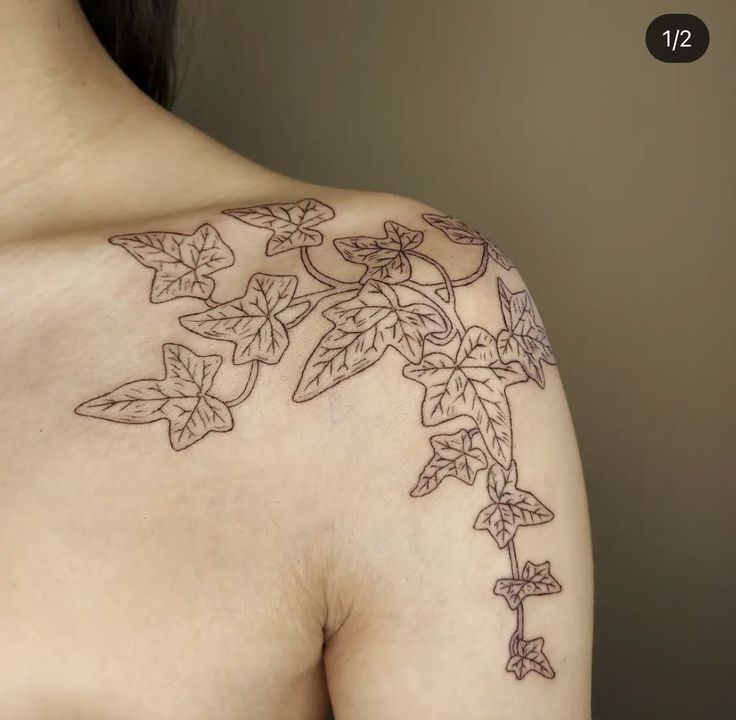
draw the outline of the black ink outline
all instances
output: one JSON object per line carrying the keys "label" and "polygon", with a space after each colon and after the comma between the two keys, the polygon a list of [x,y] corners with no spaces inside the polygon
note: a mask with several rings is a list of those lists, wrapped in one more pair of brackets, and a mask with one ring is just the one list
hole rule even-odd
{"label": "black ink outline", "polygon": [[509,270],[514,267],[512,262],[493,242],[486,238],[478,231],[473,229],[455,217],[449,215],[426,213],[421,216],[428,224],[444,233],[451,241],[460,244],[485,246],[492,259],[505,270]]}
{"label": "black ink outline", "polygon": [[515,673],[518,680],[522,679],[530,672],[535,672],[549,679],[555,678],[555,673],[548,659],[543,651],[544,639],[540,637],[531,640],[518,639],[514,645],[514,649],[506,667],[506,671]]}
{"label": "black ink outline", "polygon": [[233,364],[241,364],[258,361],[268,364],[277,364],[289,345],[287,329],[277,316],[288,308],[296,292],[298,281],[296,276],[283,276],[255,273],[249,280],[245,294],[241,297],[212,307],[200,313],[182,316],[178,319],[183,327],[204,337],[234,343]]}
{"label": "black ink outline", "polygon": [[419,363],[406,366],[403,371],[404,376],[425,385],[425,394],[422,406],[422,421],[425,426],[432,427],[462,416],[467,417],[474,421],[485,442],[490,456],[497,462],[507,467],[511,463],[513,446],[510,408],[506,392],[509,386],[524,381],[525,377],[515,367],[501,364],[498,357],[495,338],[483,328],[472,327],[464,334],[455,357],[439,352],[426,354]]}
{"label": "black ink outline", "polygon": [[434,454],[420,475],[417,484],[410,493],[412,497],[420,497],[433,492],[447,478],[454,478],[468,485],[473,485],[479,472],[488,467],[485,453],[479,448],[473,447],[471,434],[464,428],[457,432],[449,435],[438,434],[431,437],[430,442]]}
{"label": "black ink outline", "polygon": [[526,597],[559,593],[562,589],[560,584],[551,573],[549,560],[539,564],[527,561],[524,566],[519,579],[509,578],[498,579],[492,591],[506,600],[510,609],[516,610]]}
{"label": "black ink outline", "polygon": [[411,229],[393,221],[386,221],[384,225],[385,237],[353,236],[337,238],[333,241],[335,247],[344,259],[352,263],[363,265],[366,269],[361,279],[362,284],[373,280],[395,285],[411,278],[411,266],[407,255],[423,242],[423,232]]}
{"label": "black ink outline", "polygon": [[298,403],[310,400],[331,387],[369,368],[381,358],[388,347],[392,347],[409,360],[418,360],[421,356],[426,335],[446,329],[443,318],[431,305],[419,303],[402,304],[393,286],[372,279],[367,281],[357,295],[326,310],[323,314],[335,326],[323,336],[303,368],[293,399]]}
{"label": "black ink outline", "polygon": [[[222,269],[232,266],[235,261],[232,251],[212,225],[205,223],[189,234],[156,231],[143,233],[117,235],[108,239],[111,244],[123,247],[141,264],[154,270],[149,299],[153,303],[163,303],[179,297],[193,297],[206,300],[211,297],[215,285],[210,275]],[[188,275],[194,275],[190,288],[185,287],[179,291],[172,290],[172,286]],[[216,250],[221,253],[221,257],[201,262],[204,252]],[[178,265],[187,269],[172,280],[167,277],[167,272],[171,273]],[[183,251],[185,247],[189,252],[189,257],[185,257]],[[146,247],[154,257],[147,257]],[[196,244],[201,239],[201,247]]]}
{"label": "black ink outline", "polygon": [[[524,639],[524,603],[529,597],[559,594],[562,585],[551,575],[549,561],[525,563],[520,572],[514,537],[520,527],[549,523],[555,516],[532,492],[518,488],[508,387],[531,380],[544,388],[544,364],[556,365],[544,327],[538,319],[530,294],[524,289],[513,292],[499,276],[496,286],[504,325],[495,336],[482,327],[465,328],[456,308],[456,289],[475,283],[487,273],[489,257],[506,271],[513,267],[509,260],[483,236],[451,216],[425,212],[422,219],[457,244],[483,247],[478,267],[467,276],[453,280],[439,261],[417,250],[425,234],[388,219],[384,222],[385,238],[360,235],[333,239],[334,245],[347,261],[361,263],[367,268],[359,283],[341,281],[316,267],[308,251],[323,242],[324,235],[314,227],[336,217],[333,208],[310,197],[297,202],[252,206],[223,212],[251,226],[270,230],[266,256],[297,248],[305,272],[326,289],[296,296],[298,277],[254,273],[242,296],[221,304],[212,300],[215,283],[210,275],[235,263],[232,251],[212,226],[204,223],[191,235],[161,232],[121,235],[109,238],[155,272],[149,299],[153,304],[185,296],[199,298],[207,308],[203,312],[180,316],[181,326],[201,336],[234,342],[233,365],[247,370],[241,392],[226,402],[208,392],[223,360],[220,355],[200,356],[185,346],[168,343],[163,346],[165,377],[159,380],[136,380],[78,406],[75,413],[127,424],[169,421],[171,447],[180,451],[214,431],[227,432],[233,427],[231,409],[249,398],[259,377],[260,364],[278,364],[288,346],[288,331],[308,318],[324,302],[331,303],[321,314],[332,323],[304,364],[293,400],[305,402],[374,365],[390,346],[410,362],[402,368],[404,376],[425,386],[421,420],[425,428],[463,419],[471,424],[451,433],[430,436],[432,454],[410,494],[413,498],[429,495],[448,477],[470,486],[485,471],[491,504],[481,510],[473,527],[487,531],[509,558],[511,577],[498,579],[493,589],[516,615],[516,625],[508,644],[509,654],[506,670],[521,680],[531,671],[550,679],[556,675],[543,650],[544,638]],[[189,269],[172,281],[176,282],[189,272],[197,280],[173,291],[153,292],[171,264]],[[203,406],[220,411],[184,437],[181,424],[182,408],[190,419]],[[418,282],[412,279],[412,260],[426,263],[438,273],[438,282]],[[266,326],[271,345],[251,352],[252,341]],[[235,324],[224,331],[202,330],[202,324],[228,320]],[[216,251],[214,261],[201,262],[202,249]],[[217,318],[217,314],[238,307],[239,317]],[[211,238],[212,245],[198,249],[197,241]],[[277,284],[275,298],[268,295]],[[182,256],[182,245],[191,255]],[[310,211],[318,214],[305,220]]]}
{"label": "black ink outline", "polygon": [[[216,355],[200,356],[185,346],[167,342],[162,347],[165,376],[160,379],[143,379],[126,383],[109,392],[81,404],[75,410],[76,414],[124,424],[147,424],[161,420],[169,421],[169,436],[171,447],[175,450],[182,450],[202,439],[210,432],[229,432],[233,427],[232,415],[224,402],[208,392],[222,363],[222,357]],[[212,411],[209,417],[205,414],[205,410]]]}
{"label": "black ink outline", "polygon": [[518,488],[518,479],[516,463],[512,461],[508,470],[497,463],[491,466],[488,476],[487,489],[491,503],[481,510],[474,524],[475,530],[486,530],[491,534],[500,549],[504,548],[513,540],[518,528],[528,526],[543,524],[552,520],[554,516],[552,512],[542,504],[534,494]]}
{"label": "black ink outline", "polygon": [[519,362],[529,378],[535,381],[540,387],[544,389],[543,361],[549,364],[554,364],[555,360],[543,325],[538,321],[532,299],[528,291],[511,292],[499,277],[497,283],[500,303],[506,328],[498,334],[498,349],[501,360],[506,363]]}
{"label": "black ink outline", "polygon": [[[226,210],[223,213],[251,226],[272,231],[267,244],[266,255],[271,256],[294,249],[320,245],[323,241],[324,235],[314,227],[335,218],[335,213],[332,207],[313,198],[306,198],[294,203],[266,204]],[[317,213],[317,217],[306,218],[309,213]],[[308,257],[303,252],[302,258]]]}

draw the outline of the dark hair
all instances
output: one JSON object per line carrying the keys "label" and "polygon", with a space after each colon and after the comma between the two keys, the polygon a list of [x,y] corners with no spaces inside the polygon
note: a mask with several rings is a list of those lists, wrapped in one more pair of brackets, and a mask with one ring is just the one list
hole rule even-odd
{"label": "dark hair", "polygon": [[159,103],[168,107],[173,99],[175,79],[175,31],[178,0],[80,0],[81,7],[101,43],[119,66],[139,88]]}

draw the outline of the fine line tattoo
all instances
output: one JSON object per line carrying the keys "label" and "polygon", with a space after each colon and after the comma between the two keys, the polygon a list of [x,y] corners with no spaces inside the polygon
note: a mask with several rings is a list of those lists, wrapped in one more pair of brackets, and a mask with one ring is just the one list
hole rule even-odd
{"label": "fine line tattoo", "polygon": [[[549,523],[555,516],[533,493],[518,486],[519,472],[514,452],[508,387],[531,380],[544,389],[544,366],[556,364],[548,339],[527,290],[513,291],[500,276],[496,285],[504,326],[495,331],[463,324],[456,307],[456,291],[484,277],[491,261],[507,272],[513,266],[497,247],[451,215],[423,214],[425,224],[455,243],[481,248],[478,268],[462,278],[451,278],[444,265],[420,250],[425,232],[387,219],[382,236],[363,235],[335,238],[332,244],[346,261],[365,267],[360,282],[345,282],[317,268],[309,249],[324,243],[322,225],[335,217],[334,209],[309,197],[298,202],[263,205],[224,211],[248,226],[268,231],[266,256],[296,250],[306,274],[325,288],[298,295],[299,279],[293,275],[252,274],[240,296],[225,302],[214,302],[215,273],[236,263],[233,251],[211,224],[200,225],[192,234],[153,232],[115,236],[109,240],[154,272],[150,292],[151,303],[161,303],[184,297],[202,300],[203,311],[178,317],[182,327],[204,338],[231,343],[233,365],[244,367],[243,387],[232,399],[219,398],[212,387],[224,355],[199,355],[181,344],[163,344],[164,378],[133,380],[76,407],[76,414],[128,424],[145,424],[163,420],[169,423],[169,440],[173,450],[183,450],[211,433],[233,430],[233,409],[248,399],[258,380],[260,366],[278,364],[289,346],[289,332],[319,308],[332,327],[320,338],[303,367],[292,398],[303,403],[373,366],[390,349],[404,357],[403,376],[425,387],[420,420],[426,428],[460,420],[464,428],[430,436],[430,456],[410,494],[414,499],[431,494],[448,478],[472,486],[480,475],[485,480],[489,502],[478,514],[472,527],[488,533],[499,549],[508,553],[510,576],[496,580],[493,591],[515,615],[506,670],[520,680],[532,671],[548,679],[556,675],[544,651],[544,637],[525,638],[524,617],[526,599],[562,592],[560,582],[551,574],[550,561],[519,563],[514,539],[519,528]],[[424,283],[412,279],[414,261],[428,264],[436,273],[438,280]]]}

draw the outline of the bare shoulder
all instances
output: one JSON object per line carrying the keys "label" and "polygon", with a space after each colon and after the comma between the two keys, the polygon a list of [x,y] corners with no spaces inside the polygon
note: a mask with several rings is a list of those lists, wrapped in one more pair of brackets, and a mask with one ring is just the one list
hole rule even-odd
{"label": "bare shoulder", "polygon": [[[348,199],[342,220],[337,211],[319,264],[317,251],[302,251],[306,273],[336,291],[320,310],[292,399],[298,403],[327,403],[350,430],[342,439],[352,459],[341,500],[335,507],[340,551],[332,557],[329,600],[327,665],[336,705],[347,717],[400,716],[443,717],[462,708],[463,717],[517,717],[530,715],[585,719],[589,712],[591,566],[585,497],[575,439],[552,347],[535,303],[515,264],[483,233],[448,213],[402,197],[358,195]],[[490,715],[488,701],[507,697],[505,710]],[[530,682],[532,677],[551,684],[529,690],[508,680]],[[387,687],[389,679],[407,689],[399,700]]]}
{"label": "bare shoulder", "polygon": [[[514,263],[483,233],[450,214],[404,197],[304,187],[277,197],[260,198],[149,228],[115,233],[109,240],[128,270],[112,283],[133,300],[121,325],[143,349],[137,377],[127,368],[112,382],[117,362],[84,377],[90,392],[75,408],[88,423],[85,439],[99,450],[117,439],[122,425],[156,426],[170,453],[191,455],[197,467],[218,467],[224,477],[235,472],[242,483],[264,483],[255,493],[284,537],[296,538],[324,602],[327,671],[338,717],[537,717],[585,719],[590,659],[591,572],[585,497],[575,440],[552,348],[536,306]],[[489,715],[487,702],[501,693],[509,697],[508,713]],[[158,374],[152,374],[154,334],[158,339]],[[391,681],[400,682],[404,694],[391,691]],[[153,318],[140,332],[138,317]]]}

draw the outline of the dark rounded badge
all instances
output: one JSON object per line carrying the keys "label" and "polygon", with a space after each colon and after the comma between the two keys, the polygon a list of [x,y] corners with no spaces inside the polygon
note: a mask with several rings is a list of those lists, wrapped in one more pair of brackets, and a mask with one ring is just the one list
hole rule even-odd
{"label": "dark rounded badge", "polygon": [[647,47],[652,56],[663,62],[672,63],[688,63],[697,60],[704,55],[709,45],[709,32],[705,23],[699,18],[691,14],[664,14],[654,19],[647,28],[645,39]]}

